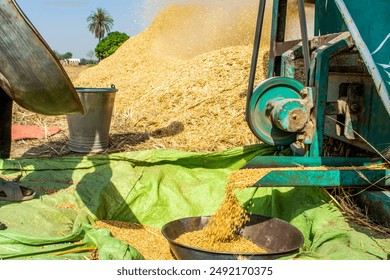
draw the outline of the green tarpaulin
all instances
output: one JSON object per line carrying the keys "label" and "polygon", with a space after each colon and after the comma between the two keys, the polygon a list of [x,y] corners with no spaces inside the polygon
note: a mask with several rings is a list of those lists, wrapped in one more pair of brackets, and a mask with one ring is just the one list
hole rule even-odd
{"label": "green tarpaulin", "polygon": [[[100,259],[131,260],[144,258],[134,247],[114,238],[108,229],[95,229],[92,225],[94,221],[102,219],[132,222],[160,228],[166,223],[172,220],[189,216],[212,215],[220,205],[224,196],[225,187],[230,174],[243,166],[255,156],[273,154],[273,148],[263,145],[255,145],[214,153],[197,153],[162,150],[155,150],[83,157],[68,157],[48,159],[12,159],[0,161],[0,174],[10,179],[20,178],[21,183],[38,191],[38,198],[20,203],[0,201],[0,221],[7,225],[7,230],[0,230],[0,259],[90,259],[90,250],[94,248],[98,249]],[[258,214],[280,218],[298,227],[305,236],[305,244],[299,253],[291,257],[298,259],[388,259],[390,251],[390,241],[388,237],[380,236],[347,220],[340,210],[334,205],[326,192],[320,188],[294,188],[248,188],[239,192],[239,200],[244,204],[253,203],[252,212]],[[78,207],[60,207],[68,203]]]}

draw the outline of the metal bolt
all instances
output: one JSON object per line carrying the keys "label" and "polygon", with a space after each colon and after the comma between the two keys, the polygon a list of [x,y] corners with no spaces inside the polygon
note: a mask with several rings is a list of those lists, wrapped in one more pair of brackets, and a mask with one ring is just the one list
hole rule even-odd
{"label": "metal bolt", "polygon": [[360,111],[361,109],[360,105],[357,103],[351,103],[349,106],[350,110],[354,113],[356,113]]}
{"label": "metal bolt", "polygon": [[309,93],[309,89],[305,87],[306,88],[303,88],[300,92],[301,97],[303,98],[307,97],[308,93]]}
{"label": "metal bolt", "polygon": [[296,113],[292,114],[292,119],[295,120],[297,119],[297,115],[295,114]]}

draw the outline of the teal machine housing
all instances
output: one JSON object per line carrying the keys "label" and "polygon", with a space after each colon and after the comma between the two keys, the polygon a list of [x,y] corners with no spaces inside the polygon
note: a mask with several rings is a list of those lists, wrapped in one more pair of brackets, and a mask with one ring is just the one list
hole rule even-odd
{"label": "teal machine housing", "polygon": [[[290,169],[275,169],[257,181],[256,186],[307,186],[340,187],[347,186],[360,187],[377,186],[382,188],[390,185],[389,167],[390,129],[390,26],[386,16],[390,6],[389,0],[374,0],[367,2],[355,0],[319,0],[306,2],[315,2],[315,32],[312,38],[308,38],[304,0],[294,1],[298,5],[301,34],[300,40],[286,41],[286,21],[288,0],[274,0],[273,4],[268,74],[268,78],[255,87],[254,83],[265,10],[266,0],[260,0],[247,98],[246,111],[246,120],[251,131],[262,141],[283,150],[290,148],[292,156],[258,156],[242,168],[289,167],[330,167],[319,170],[314,168]],[[379,163],[381,167],[373,169],[367,166]],[[342,146],[350,148],[337,149]]]}

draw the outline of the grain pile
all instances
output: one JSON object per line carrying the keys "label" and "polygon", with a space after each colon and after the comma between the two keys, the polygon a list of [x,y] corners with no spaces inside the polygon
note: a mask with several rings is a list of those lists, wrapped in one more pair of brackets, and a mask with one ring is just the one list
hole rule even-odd
{"label": "grain pile", "polygon": [[[259,175],[259,169],[254,170],[250,169],[244,169],[234,172],[230,177],[226,189],[225,197],[221,205],[205,227],[198,231],[189,232],[180,236],[175,241],[182,244],[211,251],[226,252],[251,253],[266,253],[265,249],[260,247],[249,240],[242,237],[238,234],[238,230],[249,220],[246,210],[241,205],[236,197],[235,192],[251,186],[255,183],[258,177],[252,175]],[[260,171],[264,176],[266,172]]]}
{"label": "grain pile", "polygon": [[139,251],[146,260],[173,260],[174,256],[171,254],[169,245],[167,241],[163,236],[159,230],[148,226],[125,222],[119,221],[110,221],[100,220],[102,221],[97,221],[94,225],[95,228],[108,228],[114,237],[129,244]]}

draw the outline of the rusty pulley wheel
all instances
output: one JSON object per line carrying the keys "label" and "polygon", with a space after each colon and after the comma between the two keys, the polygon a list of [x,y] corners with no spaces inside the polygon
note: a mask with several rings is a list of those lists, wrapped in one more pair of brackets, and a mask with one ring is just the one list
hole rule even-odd
{"label": "rusty pulley wheel", "polygon": [[[308,115],[308,111],[302,103],[301,90],[305,87],[300,82],[291,78],[283,77],[273,77],[263,81],[260,85],[256,87],[250,100],[247,115],[247,122],[254,135],[264,142],[274,146],[286,146],[296,141],[296,133],[302,125],[306,122]],[[279,107],[278,113],[274,111]],[[288,104],[283,105],[282,103]]]}

